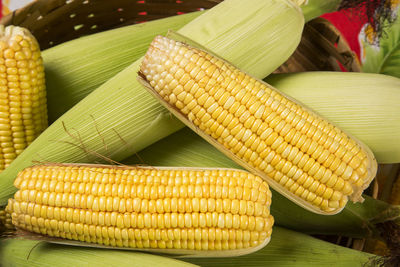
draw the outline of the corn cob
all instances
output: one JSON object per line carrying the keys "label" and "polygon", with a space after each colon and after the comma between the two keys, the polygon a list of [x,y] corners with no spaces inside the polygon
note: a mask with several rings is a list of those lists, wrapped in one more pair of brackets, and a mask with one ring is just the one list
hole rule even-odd
{"label": "corn cob", "polygon": [[154,40],[144,58],[139,74],[140,81],[175,115],[212,144],[241,165],[267,180],[273,188],[303,207],[317,213],[334,214],[342,210],[349,199],[356,202],[362,200],[361,194],[375,176],[377,165],[372,153],[367,147],[350,138],[346,134],[295,101],[286,97],[274,88],[243,73],[228,63],[203,51],[165,37],[158,36]]}
{"label": "corn cob", "polygon": [[269,242],[274,218],[269,213],[271,194],[267,184],[260,178],[244,171],[229,169],[143,168],[116,167],[101,165],[45,165],[28,168],[21,172],[15,181],[15,186],[19,189],[6,207],[11,214],[13,224],[18,228],[44,235],[88,242],[108,246],[142,249],[168,253],[193,254],[216,255],[239,255],[252,252],[261,248]]}
{"label": "corn cob", "polygon": [[37,41],[26,29],[18,27],[12,26],[5,27],[0,24],[0,49],[1,53],[0,62],[0,146],[0,170],[4,170],[47,126],[46,94],[43,65],[39,47]]}

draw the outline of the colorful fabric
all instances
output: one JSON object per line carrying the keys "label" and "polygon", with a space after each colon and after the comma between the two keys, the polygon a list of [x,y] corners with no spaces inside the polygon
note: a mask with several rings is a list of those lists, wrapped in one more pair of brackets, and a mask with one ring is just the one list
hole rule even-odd
{"label": "colorful fabric", "polygon": [[[344,36],[352,50],[356,52],[361,62],[364,63],[366,55],[365,54],[365,46],[372,46],[376,49],[379,50],[381,38],[385,38],[385,31],[387,26],[386,22],[392,22],[399,15],[400,5],[400,0],[384,0],[376,2],[378,6],[371,16],[370,6],[364,5],[359,6],[356,10],[344,10],[323,15],[323,17],[329,20]],[[372,0],[370,5],[373,5]]]}

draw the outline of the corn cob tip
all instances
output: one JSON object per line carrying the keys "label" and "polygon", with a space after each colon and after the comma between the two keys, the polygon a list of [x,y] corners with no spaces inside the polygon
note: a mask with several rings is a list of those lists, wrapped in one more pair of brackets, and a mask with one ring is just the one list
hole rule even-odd
{"label": "corn cob tip", "polygon": [[242,72],[227,62],[204,51],[158,35],[152,43],[143,60],[139,73],[138,79],[164,106],[193,130],[229,157],[247,169],[265,179],[273,188],[299,205],[313,212],[324,214],[336,214],[343,209],[348,200],[362,201],[361,193],[375,177],[377,164],[371,151],[366,146],[352,138],[299,102],[283,94],[269,85]]}
{"label": "corn cob tip", "polygon": [[32,38],[33,38],[33,36],[30,32],[30,31],[25,28],[17,26],[11,25],[8,26],[0,25],[0,35],[1,39],[4,39],[8,40],[13,38],[19,35],[20,36],[26,36]]}

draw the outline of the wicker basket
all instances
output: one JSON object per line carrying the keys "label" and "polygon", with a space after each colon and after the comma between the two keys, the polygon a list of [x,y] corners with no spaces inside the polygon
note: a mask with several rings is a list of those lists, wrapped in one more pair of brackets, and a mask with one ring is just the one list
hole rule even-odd
{"label": "wicker basket", "polygon": [[[223,0],[100,0],[38,0],[4,17],[0,23],[7,25],[11,24],[26,27],[33,33],[40,43],[41,49],[45,49],[50,47],[82,36],[123,26],[185,13],[209,9]],[[292,57],[276,71],[279,72],[290,72],[323,70],[342,71],[340,66],[349,71],[360,71],[360,66],[357,58],[337,29],[327,21],[322,19],[316,19],[306,24],[302,43]]]}

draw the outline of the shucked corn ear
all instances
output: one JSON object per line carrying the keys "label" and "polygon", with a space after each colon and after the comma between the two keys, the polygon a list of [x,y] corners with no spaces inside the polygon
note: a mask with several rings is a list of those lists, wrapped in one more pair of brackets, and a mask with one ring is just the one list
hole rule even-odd
{"label": "shucked corn ear", "polygon": [[0,170],[4,170],[47,126],[46,96],[43,64],[38,43],[28,30],[20,27],[12,26],[5,27],[0,24],[0,135]]}
{"label": "shucked corn ear", "polygon": [[258,250],[269,242],[274,218],[270,214],[271,193],[266,183],[259,177],[245,171],[230,169],[205,169],[146,167],[120,167],[100,165],[74,165],[40,165],[25,169],[18,175],[14,185],[19,189],[10,201],[6,210],[11,213],[12,223],[18,228],[44,235],[99,244],[106,246],[147,250],[156,252],[211,256],[229,256],[245,254]]}
{"label": "shucked corn ear", "polygon": [[262,177],[275,189],[298,204],[311,211],[326,214],[334,214],[342,210],[348,200],[362,201],[361,194],[375,176],[377,165],[373,155],[367,146],[349,137],[343,132],[296,101],[287,97],[267,84],[253,78],[226,62],[201,50],[165,37],[158,36],[153,41],[142,63],[139,74],[139,78],[149,90],[155,96],[174,114],[204,138],[238,163]]}

